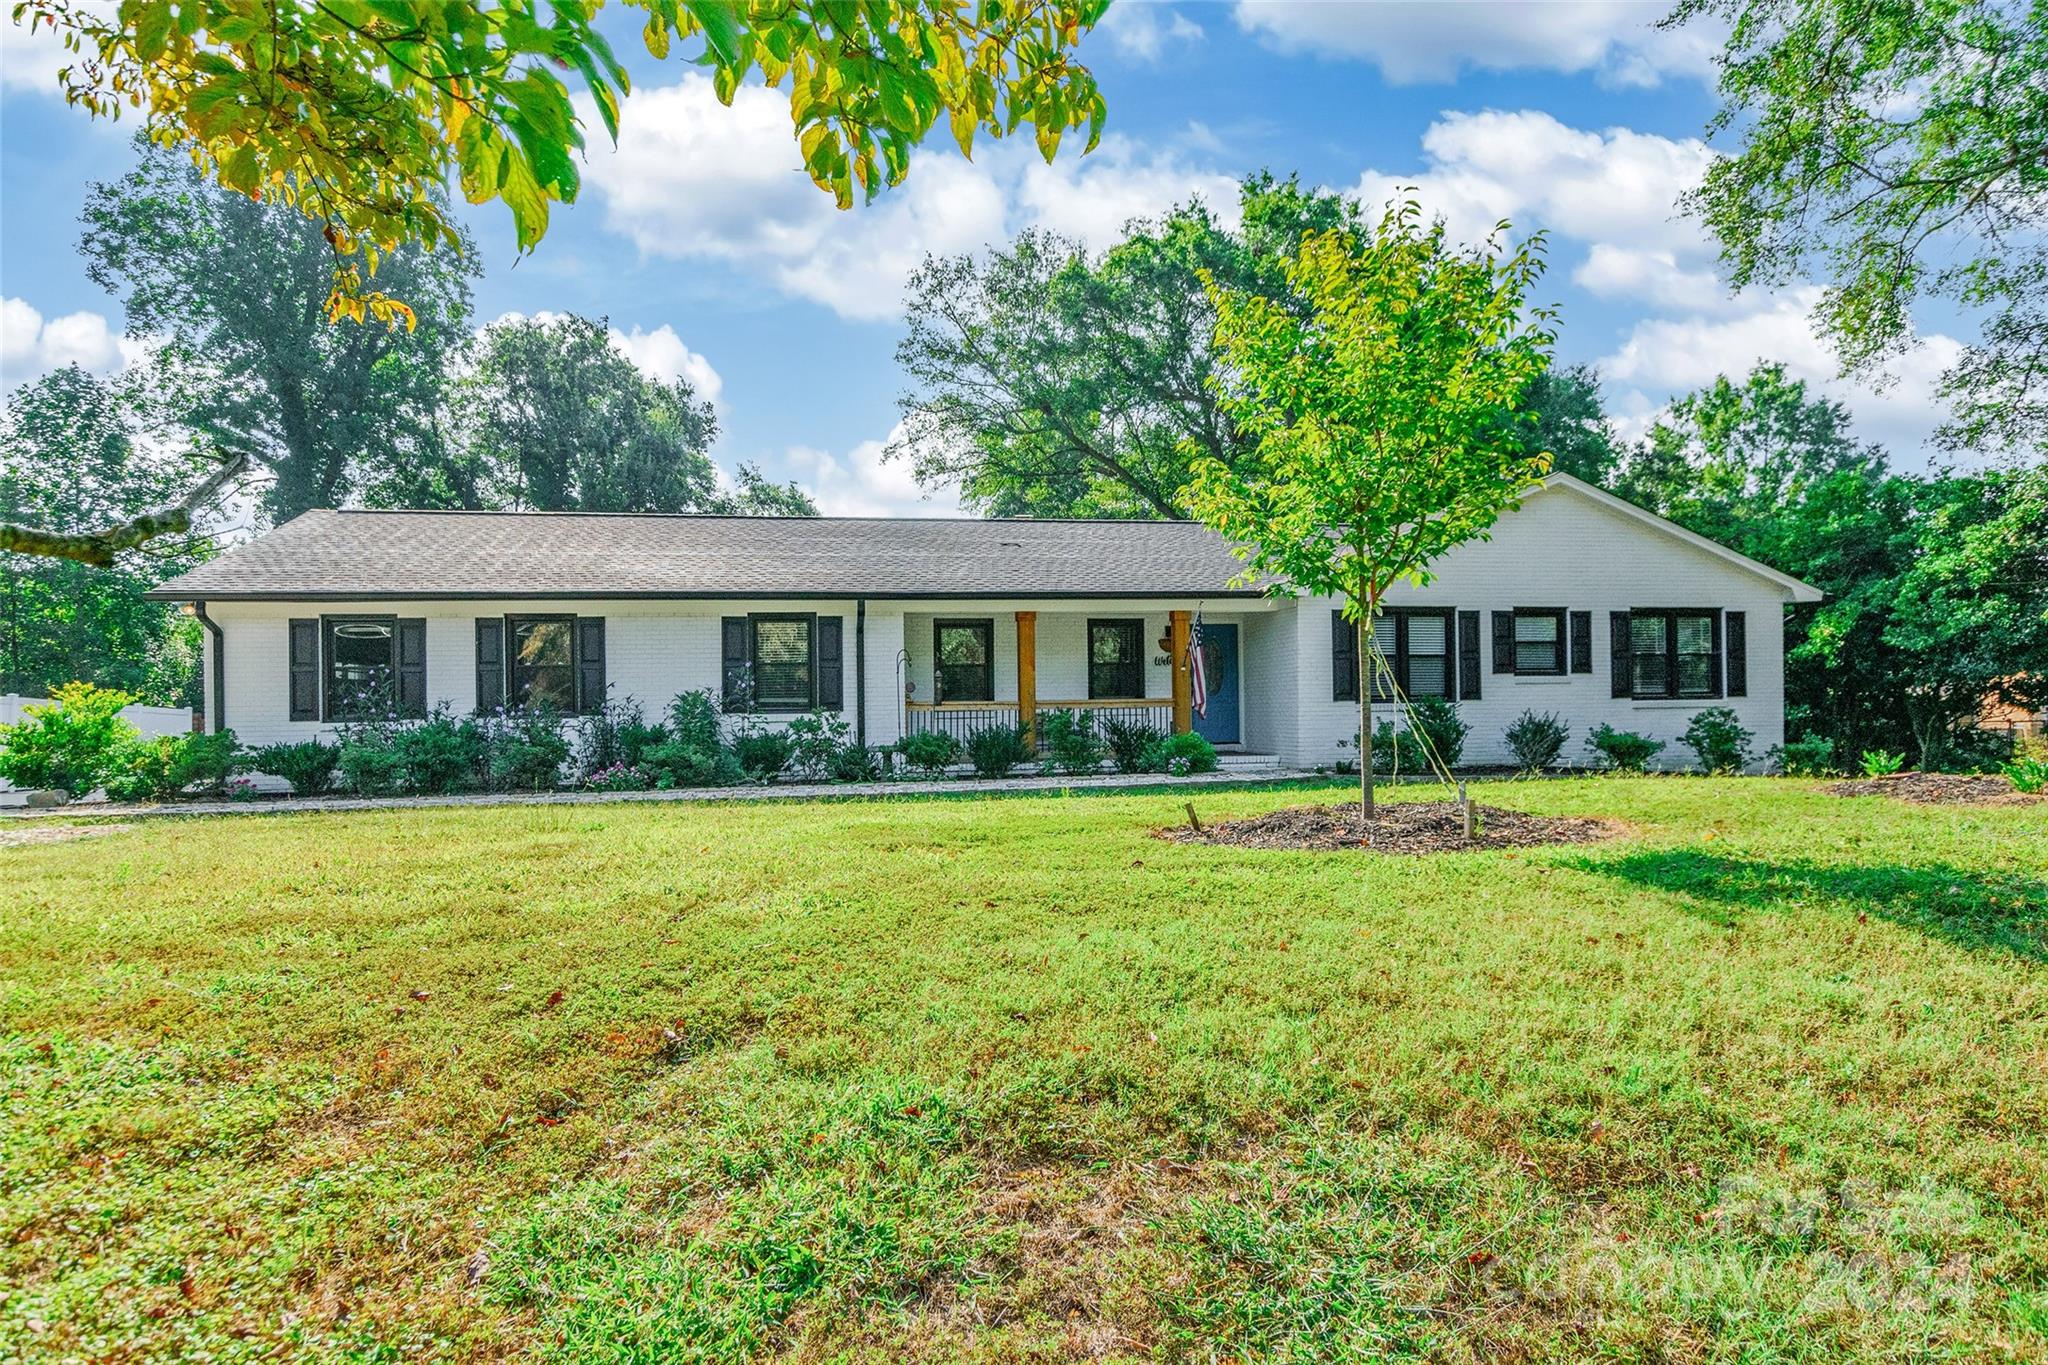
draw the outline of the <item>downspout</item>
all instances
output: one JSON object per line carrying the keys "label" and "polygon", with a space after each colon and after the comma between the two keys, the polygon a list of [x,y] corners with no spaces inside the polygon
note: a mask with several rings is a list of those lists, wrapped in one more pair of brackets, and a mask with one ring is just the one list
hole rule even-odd
{"label": "downspout", "polygon": [[224,635],[218,623],[209,617],[203,600],[192,602],[192,613],[211,636],[212,670],[211,704],[208,708],[209,731],[217,734],[226,729],[225,713]]}
{"label": "downspout", "polygon": [[864,748],[866,744],[865,625],[867,610],[867,599],[863,597],[856,600],[856,742]]}

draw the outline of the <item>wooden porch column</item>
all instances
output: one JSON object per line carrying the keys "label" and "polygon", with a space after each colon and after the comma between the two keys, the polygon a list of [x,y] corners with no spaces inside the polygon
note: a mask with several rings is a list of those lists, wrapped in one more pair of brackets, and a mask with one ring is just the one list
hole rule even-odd
{"label": "wooden porch column", "polygon": [[1035,611],[1016,611],[1015,616],[1017,647],[1017,678],[1018,724],[1025,734],[1027,744],[1035,745],[1036,693]]}
{"label": "wooden porch column", "polygon": [[1190,632],[1190,613],[1185,610],[1173,610],[1169,618],[1169,649],[1172,671],[1172,730],[1175,735],[1191,731],[1191,681],[1187,666],[1187,656]]}

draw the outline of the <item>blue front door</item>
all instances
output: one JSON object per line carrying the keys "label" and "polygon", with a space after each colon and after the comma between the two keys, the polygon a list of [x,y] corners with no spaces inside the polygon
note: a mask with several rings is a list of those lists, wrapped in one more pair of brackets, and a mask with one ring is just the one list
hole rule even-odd
{"label": "blue front door", "polygon": [[1193,731],[1215,744],[1235,743],[1240,740],[1238,627],[1234,625],[1206,624],[1202,626],[1203,655],[1208,693],[1207,715],[1195,714],[1192,724]]}

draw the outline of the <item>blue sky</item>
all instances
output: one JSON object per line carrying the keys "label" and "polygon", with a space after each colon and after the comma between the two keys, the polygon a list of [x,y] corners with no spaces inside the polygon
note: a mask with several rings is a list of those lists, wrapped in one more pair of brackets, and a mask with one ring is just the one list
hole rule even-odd
{"label": "blue sky", "polygon": [[[715,453],[727,466],[745,459],[811,487],[828,512],[865,513],[952,511],[950,493],[922,497],[901,465],[880,460],[904,382],[893,360],[902,279],[926,252],[969,252],[1036,223],[1106,246],[1124,220],[1197,195],[1227,207],[1236,177],[1263,168],[1380,201],[1404,184],[1468,236],[1501,218],[1552,233],[1547,297],[1563,307],[1561,358],[1600,365],[1611,409],[1635,431],[1675,394],[1772,357],[1848,402],[1863,435],[1886,442],[1901,467],[1924,466],[1939,408],[1932,389],[1958,343],[1935,322],[1886,387],[1841,382],[1806,322],[1811,286],[1731,297],[1715,278],[1712,246],[1672,205],[1714,153],[1700,138],[1711,113],[1711,34],[1655,32],[1660,6],[1625,3],[1121,3],[1083,45],[1112,111],[1103,147],[1044,166],[1022,139],[986,145],[968,164],[942,135],[915,158],[910,180],[871,205],[842,214],[800,174],[783,98],[755,87],[723,109],[693,67],[646,58],[627,10],[607,20],[636,80],[616,149],[594,128],[580,202],[559,209],[537,254],[518,258],[501,208],[471,210],[483,268],[477,318],[567,310],[609,317],[622,347],[650,372],[687,375],[715,397],[724,431]],[[93,124],[53,94],[57,55],[0,27],[0,375],[11,385],[68,359],[105,372],[123,363],[121,306],[90,283],[74,251],[77,213],[90,181],[117,176],[129,162],[131,125]]]}

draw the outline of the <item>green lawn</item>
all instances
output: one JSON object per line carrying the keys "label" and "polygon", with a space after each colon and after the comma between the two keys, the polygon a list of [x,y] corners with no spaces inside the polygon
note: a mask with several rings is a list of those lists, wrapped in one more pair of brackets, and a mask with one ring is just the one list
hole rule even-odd
{"label": "green lawn", "polygon": [[[1920,809],[1784,781],[1662,780],[1488,785],[1481,799],[1543,812],[1619,816],[1636,832],[1605,846],[1416,858],[1177,847],[1148,838],[1184,795],[790,805],[533,807],[173,821],[70,844],[0,851],[0,1360],[1376,1360],[2048,1359],[2048,808]],[[1300,790],[1197,795],[1210,820],[1303,800]]]}

